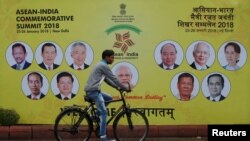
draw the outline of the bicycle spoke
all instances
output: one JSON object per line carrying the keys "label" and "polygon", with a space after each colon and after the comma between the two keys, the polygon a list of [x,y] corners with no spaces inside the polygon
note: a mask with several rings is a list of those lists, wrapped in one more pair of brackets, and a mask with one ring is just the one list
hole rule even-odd
{"label": "bicycle spoke", "polygon": [[114,134],[117,140],[118,140],[122,141],[126,139],[133,140],[142,141],[146,138],[148,131],[148,122],[145,116],[138,111],[133,109],[127,115],[125,112],[117,117],[114,122]]}
{"label": "bicycle spoke", "polygon": [[90,119],[81,117],[81,112],[77,111],[79,110],[69,110],[59,115],[56,121],[55,128],[54,130],[56,138],[58,141],[62,141],[66,140],[69,141],[74,140],[74,141],[79,139],[80,140],[87,140],[89,137],[91,133],[91,128],[89,125],[89,120]]}

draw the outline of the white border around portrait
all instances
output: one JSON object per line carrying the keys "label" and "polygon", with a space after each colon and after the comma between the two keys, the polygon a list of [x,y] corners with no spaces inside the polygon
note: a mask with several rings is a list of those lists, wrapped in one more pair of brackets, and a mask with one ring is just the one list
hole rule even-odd
{"label": "white border around portrait", "polygon": [[[59,88],[57,86],[57,75],[63,72],[59,72],[55,74],[51,81],[51,89],[54,95],[56,95],[60,93]],[[66,71],[67,72],[71,74],[74,79],[73,85],[72,92],[73,93],[77,95],[78,94],[79,86],[79,82],[75,75],[73,73]]]}
{"label": "white border around portrait", "polygon": [[161,51],[162,46],[167,43],[169,43],[174,44],[177,51],[177,56],[176,61],[175,63],[179,65],[181,65],[181,64],[183,60],[183,52],[182,48],[177,42],[170,40],[167,40],[163,41],[156,46],[154,54],[154,57],[157,64],[158,66],[161,62],[162,64],[161,54],[160,49]]}
{"label": "white border around portrait", "polygon": [[40,74],[43,78],[43,86],[41,88],[41,92],[46,95],[47,95],[47,94],[49,90],[49,85],[47,84],[49,84],[48,80],[45,75],[39,72],[33,71],[31,72],[30,72],[23,77],[22,81],[21,85],[22,83],[22,90],[26,97],[27,96],[31,94],[31,93],[30,89],[28,85],[28,81],[27,79],[29,78],[27,78],[30,73],[35,72]]}
{"label": "white border around portrait", "polygon": [[207,82],[208,76],[212,75],[213,74],[218,74],[222,75],[222,76],[224,79],[224,87],[221,92],[221,94],[225,97],[227,97],[229,95],[231,88],[230,82],[228,78],[229,77],[227,77],[223,74],[219,72],[212,72],[214,73],[207,74],[204,78],[202,82],[201,88],[204,96],[205,98],[209,96],[210,96],[210,95]]}
{"label": "white border around portrait", "polygon": [[207,45],[208,43],[208,45],[210,49],[210,56],[207,61],[206,65],[210,66],[211,67],[214,63],[216,58],[215,55],[215,51],[212,45],[206,41],[200,40],[196,41],[195,41],[188,46],[186,53],[186,59],[189,65],[193,63],[194,61],[193,53],[194,47],[194,45],[198,43],[199,42],[205,42]]}
{"label": "white border around portrait", "polygon": [[87,51],[86,49],[86,58],[85,62],[87,65],[91,65],[93,61],[94,56],[93,53],[92,47],[90,45],[83,41],[75,41],[73,42],[69,45],[68,46],[65,53],[65,57],[66,61],[69,66],[73,63],[73,60],[71,56],[71,47],[74,43],[79,42],[83,43],[86,47]]}
{"label": "white border around portrait", "polygon": [[139,75],[138,71],[135,66],[127,62],[120,62],[116,64],[112,67],[112,72],[115,74],[116,69],[120,66],[123,65],[128,66],[132,72],[133,76],[131,82],[133,85],[137,85],[139,79]]}
{"label": "white border around portrait", "polygon": [[30,63],[34,62],[33,61],[33,52],[30,46],[24,42],[18,41],[11,43],[7,49],[6,54],[6,60],[11,67],[12,65],[16,64],[16,62],[12,55],[12,46],[17,43],[20,43],[24,45],[26,50],[27,55],[25,59],[27,61]]}
{"label": "white border around portrait", "polygon": [[170,86],[171,87],[171,91],[174,97],[176,98],[180,97],[177,95],[179,95],[179,91],[177,86],[178,84],[178,79],[179,75],[181,75],[183,73],[187,73],[191,74],[194,78],[194,84],[193,91],[192,91],[190,100],[194,99],[198,94],[199,90],[199,82],[197,78],[193,73],[187,72],[182,72],[178,73],[172,78]]}
{"label": "white border around portrait", "polygon": [[226,60],[225,53],[224,54],[225,45],[230,42],[234,42],[238,44],[240,47],[241,51],[239,61],[237,64],[238,64],[241,69],[245,64],[247,59],[247,55],[246,50],[242,44],[236,41],[228,41],[224,43],[223,43],[219,49],[218,54],[218,58],[219,62],[222,67],[228,64]]}
{"label": "white border around portrait", "polygon": [[47,43],[51,43],[55,45],[57,53],[56,57],[54,61],[54,63],[60,66],[62,62],[63,58],[63,55],[61,47],[56,43],[54,42],[48,41],[46,41],[42,43],[37,47],[36,51],[36,55],[35,55],[37,63],[38,64],[42,63],[43,61],[42,52],[42,48],[43,44]]}

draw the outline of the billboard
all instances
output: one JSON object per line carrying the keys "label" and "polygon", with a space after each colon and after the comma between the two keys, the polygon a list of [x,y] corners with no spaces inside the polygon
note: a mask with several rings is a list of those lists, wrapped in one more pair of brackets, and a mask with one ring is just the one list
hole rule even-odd
{"label": "billboard", "polygon": [[[133,91],[127,95],[127,100],[131,106],[142,110],[148,117],[151,125],[220,124],[250,124],[250,110],[248,89],[250,77],[248,73],[250,69],[248,61],[249,34],[250,34],[248,13],[250,12],[250,2],[243,0],[214,0],[208,1],[202,0],[198,1],[192,0],[185,4],[180,0],[173,1],[169,0],[144,1],[138,0],[117,1],[113,0],[102,1],[94,0],[77,0],[73,2],[64,0],[40,0],[33,2],[26,0],[0,0],[0,24],[1,28],[0,35],[0,67],[0,106],[4,108],[13,108],[21,115],[20,124],[52,124],[62,107],[75,104],[80,105],[88,104],[82,99],[85,94],[84,87],[93,67],[101,60],[101,54],[104,49],[111,49],[115,51],[115,62],[110,67],[118,78],[127,77],[133,86]],[[115,98],[119,97],[119,92],[103,83],[102,90],[110,94]],[[109,105],[108,110],[110,115],[118,107],[119,103]],[[120,73],[119,68],[126,68],[127,72]],[[70,78],[61,82],[61,78],[66,76]],[[62,93],[70,93],[69,97],[62,95]]]}

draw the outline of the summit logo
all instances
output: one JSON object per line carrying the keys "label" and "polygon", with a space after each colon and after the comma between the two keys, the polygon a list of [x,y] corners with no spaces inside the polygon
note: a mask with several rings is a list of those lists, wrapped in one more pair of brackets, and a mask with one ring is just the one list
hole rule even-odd
{"label": "summit logo", "polygon": [[129,11],[126,11],[126,9],[127,5],[123,3],[119,5],[119,11],[117,15],[113,14],[111,19],[115,24],[107,29],[105,32],[106,32],[108,36],[112,35],[113,37],[113,41],[112,48],[116,49],[115,59],[138,59],[140,53],[136,52],[136,41],[135,43],[136,36],[141,35],[139,34],[143,31],[136,26],[132,24],[135,20],[135,16],[129,13]]}

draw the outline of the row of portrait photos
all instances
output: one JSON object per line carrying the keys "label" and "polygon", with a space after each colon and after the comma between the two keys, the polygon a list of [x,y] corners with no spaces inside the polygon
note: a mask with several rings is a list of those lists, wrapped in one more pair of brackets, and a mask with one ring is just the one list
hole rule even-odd
{"label": "row of portrait photos", "polygon": [[[160,43],[155,47],[155,51],[154,55],[156,64],[161,68],[166,70],[170,70],[175,69],[179,67],[183,60],[183,48],[175,41],[168,40]],[[215,49],[208,42],[204,41],[195,41],[187,48],[186,55],[187,60],[190,66],[191,67],[197,70],[205,70],[211,68],[215,61]],[[224,69],[233,71],[241,69],[244,65],[247,59],[247,54],[245,48],[239,42],[233,41],[228,41],[221,46],[218,51],[218,60],[220,64]],[[73,69],[78,70],[83,70],[88,68],[92,63],[94,56],[94,54],[91,46],[86,43],[82,41],[75,41],[69,45],[66,49],[65,54],[66,61],[69,66]],[[38,65],[43,69],[48,70],[52,70],[57,69],[61,65],[63,57],[63,53],[61,48],[56,43],[52,42],[44,42],[37,47],[35,57]],[[14,42],[7,48],[6,55],[6,59],[8,63],[13,69],[18,70],[24,70],[30,67],[33,61],[33,51],[26,43],[22,42]]]}
{"label": "row of portrait photos", "polygon": [[[183,101],[189,101],[195,98],[199,94],[200,88],[203,93],[203,96],[207,99],[212,101],[217,102],[224,100],[228,96],[230,92],[230,80],[223,74],[218,72],[214,72],[206,75],[200,85],[199,81],[195,75],[189,72],[180,72],[175,75],[172,79],[170,85],[171,91],[173,96],[177,99]],[[49,90],[49,84],[51,85],[51,89],[55,97],[61,100],[69,100],[74,98],[77,94],[79,90],[80,86],[78,80],[74,74],[66,71],[60,72],[55,75],[50,84],[45,76],[45,75],[39,72],[30,72],[25,75],[22,80],[22,89],[25,96],[30,99],[36,100],[43,99],[47,94]],[[132,78],[131,82],[134,87],[137,85],[138,81],[138,74],[132,74],[137,76]],[[122,66],[129,64],[126,62],[119,65]],[[114,66],[111,71],[116,72],[118,69],[114,70]],[[133,70],[132,73],[136,73]],[[81,88],[82,91],[85,88]],[[126,67],[131,67],[130,65]],[[126,74],[122,75],[125,76]],[[168,88],[170,87],[165,87]]]}

